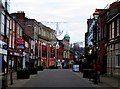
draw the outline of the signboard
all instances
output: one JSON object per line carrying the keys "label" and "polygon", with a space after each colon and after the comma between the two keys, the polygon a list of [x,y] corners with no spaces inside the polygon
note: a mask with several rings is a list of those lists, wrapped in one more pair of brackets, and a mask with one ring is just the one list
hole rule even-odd
{"label": "signboard", "polygon": [[25,44],[25,43],[24,39],[18,39],[17,42],[17,44]]}
{"label": "signboard", "polygon": [[79,72],[79,65],[75,64],[73,66],[73,71],[75,72]]}
{"label": "signboard", "polygon": [[17,44],[17,49],[24,49],[25,48],[24,44]]}
{"label": "signboard", "polygon": [[3,49],[7,50],[8,49],[8,45],[6,44],[4,44],[3,47]]}
{"label": "signboard", "polygon": [[25,49],[25,43],[24,39],[18,39],[17,42],[17,49],[23,49],[21,50]]}

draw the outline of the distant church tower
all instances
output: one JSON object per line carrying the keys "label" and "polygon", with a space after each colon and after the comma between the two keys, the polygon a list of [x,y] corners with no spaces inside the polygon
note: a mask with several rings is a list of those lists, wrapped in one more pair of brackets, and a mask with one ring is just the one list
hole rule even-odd
{"label": "distant church tower", "polygon": [[64,66],[68,67],[67,66],[69,65],[70,53],[70,37],[67,33],[64,35],[63,42],[64,46],[63,50],[63,54]]}

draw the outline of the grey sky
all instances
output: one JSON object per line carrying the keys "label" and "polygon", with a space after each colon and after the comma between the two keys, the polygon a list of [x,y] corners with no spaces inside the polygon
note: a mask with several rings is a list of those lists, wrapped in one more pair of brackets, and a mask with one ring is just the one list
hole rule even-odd
{"label": "grey sky", "polygon": [[101,9],[103,9],[107,4],[111,4],[113,2],[118,0],[11,0],[10,12],[24,11],[25,12],[27,17],[29,18],[33,18],[40,22],[44,23],[43,24],[52,28],[55,30],[56,30],[56,23],[46,23],[49,22],[62,22],[60,23],[59,24],[59,29],[62,30],[63,30],[63,34],[59,37],[57,38],[62,39],[66,33],[67,32],[70,36],[70,43],[79,42],[84,41],[84,35],[87,30],[87,21],[94,12],[96,8]]}

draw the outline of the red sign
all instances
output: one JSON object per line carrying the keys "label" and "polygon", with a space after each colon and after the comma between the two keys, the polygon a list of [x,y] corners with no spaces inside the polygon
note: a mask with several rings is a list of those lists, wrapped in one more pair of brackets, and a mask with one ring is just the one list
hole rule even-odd
{"label": "red sign", "polygon": [[46,60],[47,58],[46,57],[42,57],[42,60]]}
{"label": "red sign", "polygon": [[42,50],[43,52],[47,52],[47,46],[46,45],[42,45]]}
{"label": "red sign", "polygon": [[25,43],[24,39],[18,39],[17,42],[17,44],[25,44]]}
{"label": "red sign", "polygon": [[17,49],[24,49],[25,47],[25,43],[24,39],[18,39],[17,42]]}

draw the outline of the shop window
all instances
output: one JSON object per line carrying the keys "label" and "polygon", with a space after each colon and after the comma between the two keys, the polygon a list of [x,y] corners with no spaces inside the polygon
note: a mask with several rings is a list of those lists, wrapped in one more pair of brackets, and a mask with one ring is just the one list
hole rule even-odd
{"label": "shop window", "polygon": [[116,55],[116,66],[119,67],[120,67],[120,54],[118,55]]}
{"label": "shop window", "polygon": [[116,51],[115,49],[116,56],[115,57],[116,67],[120,67],[120,50],[118,48]]}

